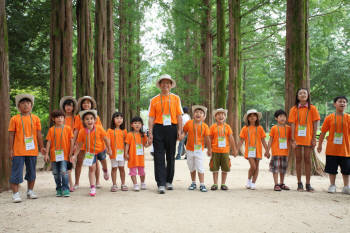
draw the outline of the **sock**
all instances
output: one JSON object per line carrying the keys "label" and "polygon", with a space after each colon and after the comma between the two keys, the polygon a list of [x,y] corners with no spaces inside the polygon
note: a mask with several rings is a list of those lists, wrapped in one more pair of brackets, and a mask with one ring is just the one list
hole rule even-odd
{"label": "sock", "polygon": [[196,184],[196,182],[194,181],[192,181],[192,184]]}
{"label": "sock", "polygon": [[200,186],[204,186],[204,183],[200,183]]}

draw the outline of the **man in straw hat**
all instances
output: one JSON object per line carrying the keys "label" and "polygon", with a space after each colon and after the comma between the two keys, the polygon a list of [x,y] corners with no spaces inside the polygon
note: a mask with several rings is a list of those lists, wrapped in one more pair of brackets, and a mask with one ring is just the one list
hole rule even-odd
{"label": "man in straw hat", "polygon": [[[160,94],[154,97],[150,100],[149,113],[149,139],[151,144],[153,141],[154,153],[154,161],[155,177],[157,184],[159,193],[164,195],[166,187],[169,191],[173,189],[173,185],[172,185],[174,174],[176,143],[177,139],[182,139],[182,109],[180,97],[174,94],[170,93],[170,90],[176,86],[176,82],[169,75],[165,74],[158,79],[156,85],[160,90]],[[166,157],[166,163],[165,160],[165,155]]]}
{"label": "man in straw hat", "polygon": [[9,141],[10,157],[12,160],[12,164],[10,181],[13,194],[13,202],[22,202],[19,190],[19,184],[23,182],[23,171],[24,163],[26,166],[26,173],[25,178],[28,184],[27,197],[31,199],[36,199],[37,197],[33,190],[36,177],[36,162],[38,154],[38,145],[41,149],[41,153],[46,154],[46,149],[44,148],[41,131],[41,126],[40,119],[35,115],[31,113],[34,103],[34,96],[27,94],[20,94],[15,97],[17,110],[21,113],[11,118],[8,130],[9,132]]}

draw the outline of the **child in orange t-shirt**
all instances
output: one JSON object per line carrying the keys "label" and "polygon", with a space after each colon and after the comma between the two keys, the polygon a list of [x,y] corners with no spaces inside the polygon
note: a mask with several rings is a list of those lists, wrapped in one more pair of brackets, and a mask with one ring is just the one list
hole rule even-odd
{"label": "child in orange t-shirt", "polygon": [[116,180],[117,174],[117,169],[119,169],[120,176],[121,180],[121,191],[128,191],[128,187],[125,184],[125,168],[124,170],[125,161],[124,156],[125,142],[127,134],[125,127],[124,117],[122,113],[116,111],[112,116],[111,124],[111,128],[107,130],[107,135],[110,140],[112,150],[112,154],[110,157],[112,170],[111,172],[111,176],[113,184],[111,188],[111,192],[117,192],[117,184]]}
{"label": "child in orange t-shirt", "polygon": [[[281,110],[277,110],[274,115],[277,125],[272,126],[270,133],[270,137],[267,149],[265,155],[268,159],[270,156],[270,147],[272,150],[272,155],[269,166],[270,170],[273,174],[274,184],[275,182],[274,189],[275,191],[290,190],[288,186],[284,184],[284,177],[287,169],[288,163],[289,148],[290,144],[291,134],[291,130],[290,126],[286,125],[287,115],[285,111]],[[278,183],[278,172],[280,175],[280,183]]]}
{"label": "child in orange t-shirt", "polygon": [[133,186],[134,191],[140,191],[140,187],[137,182],[136,176],[137,174],[140,176],[141,184],[141,189],[144,190],[146,189],[145,179],[144,164],[144,146],[147,147],[149,146],[148,139],[143,130],[143,121],[141,117],[134,117],[131,121],[131,132],[129,132],[125,140],[126,144],[125,149],[125,158],[128,162],[129,174],[131,177],[134,187]]}
{"label": "child in orange t-shirt", "polygon": [[188,189],[193,190],[197,188],[196,181],[196,171],[198,172],[198,176],[200,181],[200,192],[207,192],[204,182],[204,168],[203,164],[204,156],[203,154],[204,144],[205,143],[208,149],[207,153],[209,157],[212,154],[209,134],[210,136],[209,128],[207,124],[203,122],[206,116],[207,108],[203,106],[199,105],[192,106],[193,118],[195,119],[187,121],[183,129],[184,133],[188,134],[187,135],[187,142],[186,146],[187,154],[187,162],[190,172],[192,182]]}
{"label": "child in orange t-shirt", "polygon": [[11,187],[13,194],[13,202],[22,202],[19,191],[19,184],[23,182],[23,171],[24,163],[26,166],[26,173],[25,178],[28,184],[27,197],[31,199],[36,199],[37,197],[33,190],[36,177],[36,162],[38,154],[38,147],[42,148],[40,153],[45,154],[46,151],[43,144],[40,119],[35,115],[31,113],[34,103],[34,96],[27,94],[20,94],[15,97],[17,110],[21,113],[12,117],[10,121],[8,130],[9,132],[9,144],[10,156],[12,163],[10,180]]}
{"label": "child in orange t-shirt", "polygon": [[102,126],[95,124],[97,117],[97,110],[86,110],[79,112],[80,116],[83,120],[84,128],[80,130],[78,136],[77,141],[79,149],[75,151],[72,161],[75,161],[77,155],[83,147],[85,150],[85,157],[83,163],[84,165],[89,166],[90,196],[96,196],[96,178],[95,174],[96,168],[96,163],[97,159],[98,159],[106,164],[106,153],[105,144],[107,148],[107,154],[111,155],[112,153],[109,140],[105,131]]}
{"label": "child in orange t-shirt", "polygon": [[213,114],[216,121],[210,128],[210,136],[212,148],[212,154],[209,166],[211,171],[213,172],[213,177],[214,183],[211,187],[211,190],[218,190],[218,176],[219,170],[221,167],[221,190],[228,190],[226,183],[227,174],[230,170],[231,164],[229,156],[230,150],[233,151],[233,155],[237,157],[236,145],[233,137],[233,133],[231,127],[225,122],[227,115],[227,110],[221,108],[214,111]]}
{"label": "child in orange t-shirt", "polygon": [[301,173],[302,151],[304,148],[304,162],[305,166],[306,186],[306,190],[309,192],[313,192],[314,190],[311,186],[310,182],[311,172],[311,153],[313,149],[316,145],[316,136],[318,121],[320,120],[320,116],[315,106],[311,105],[310,96],[308,89],[304,88],[299,88],[296,93],[296,99],[295,106],[292,107],[289,112],[289,118],[288,120],[291,125],[291,130],[292,146],[295,150],[296,164],[296,169],[298,184],[298,191],[304,191],[303,183],[301,181]]}
{"label": "child in orange t-shirt", "polygon": [[325,135],[329,130],[329,135],[327,139],[326,154],[326,159],[325,172],[329,173],[330,185],[327,192],[331,193],[336,193],[336,188],[335,183],[338,166],[340,166],[343,179],[344,186],[342,192],[345,194],[350,194],[349,178],[350,172],[350,115],[344,112],[346,111],[348,100],[345,96],[339,96],[334,99],[334,105],[336,109],[336,112],[331,114],[326,117],[322,126],[321,130],[322,132],[319,138],[319,143],[317,149],[318,153],[321,153],[322,149],[322,145]]}
{"label": "child in orange t-shirt", "polygon": [[[64,125],[65,120],[65,116],[63,111],[59,110],[54,110],[50,115],[51,120],[56,124],[50,128],[47,135],[46,153],[44,158],[45,162],[51,161],[52,169],[56,185],[56,197],[62,197],[60,196],[69,197],[70,195],[68,180],[68,170],[67,166],[73,151],[73,136],[72,129],[68,126]],[[50,158],[48,153],[50,150]]]}
{"label": "child in orange t-shirt", "polygon": [[256,186],[255,184],[258,176],[259,170],[259,163],[262,158],[262,146],[264,146],[264,149],[267,150],[267,145],[265,141],[266,133],[265,135],[264,129],[260,126],[259,122],[262,118],[262,114],[254,109],[252,109],[247,111],[247,112],[244,116],[244,121],[246,125],[242,129],[240,133],[240,141],[238,145],[238,150],[242,145],[244,141],[245,145],[245,158],[249,161],[250,167],[248,171],[248,180],[246,186],[247,189],[255,190]]}

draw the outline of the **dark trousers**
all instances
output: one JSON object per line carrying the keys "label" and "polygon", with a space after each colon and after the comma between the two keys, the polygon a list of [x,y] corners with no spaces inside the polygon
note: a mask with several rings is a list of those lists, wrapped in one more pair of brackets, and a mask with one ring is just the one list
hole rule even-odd
{"label": "dark trousers", "polygon": [[[175,157],[176,146],[177,136],[177,125],[164,126],[159,124],[155,124],[153,130],[153,136],[154,158],[154,164],[155,178],[158,186],[165,186],[166,182],[171,183],[173,182],[174,173]],[[164,160],[166,156],[166,161]]]}

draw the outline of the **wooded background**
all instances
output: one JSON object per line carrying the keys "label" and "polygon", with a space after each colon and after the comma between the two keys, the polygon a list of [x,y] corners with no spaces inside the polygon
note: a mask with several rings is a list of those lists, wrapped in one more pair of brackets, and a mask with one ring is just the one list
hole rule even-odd
{"label": "wooded background", "polygon": [[[41,118],[44,136],[49,128],[49,113],[58,107],[61,96],[71,95],[77,98],[88,94],[96,98],[99,115],[104,126],[108,127],[112,113],[117,109],[125,114],[127,124],[132,116],[139,115],[141,110],[147,110],[150,98],[158,93],[154,83],[160,73],[168,73],[177,81],[177,87],[172,91],[181,97],[184,107],[199,103],[207,106],[209,110],[220,107],[228,108],[228,119],[237,140],[243,114],[252,107],[263,113],[262,124],[267,132],[274,122],[273,113],[280,108],[288,110],[294,104],[296,88],[307,87],[311,90],[312,103],[316,105],[323,117],[333,111],[332,100],[337,95],[348,95],[350,90],[350,2],[346,0],[161,0],[34,0],[12,1],[0,0],[0,86],[1,90],[0,153],[0,190],[8,187],[9,164],[8,153],[8,128],[9,116],[17,113],[14,102],[14,96],[23,92],[35,95],[35,105],[33,112]],[[143,57],[145,53],[141,40],[147,28],[142,30],[144,15],[155,3],[160,9],[154,17],[160,18],[167,31],[157,39],[159,48],[162,52],[163,65],[155,67]],[[207,122],[212,122],[211,110]]]}

